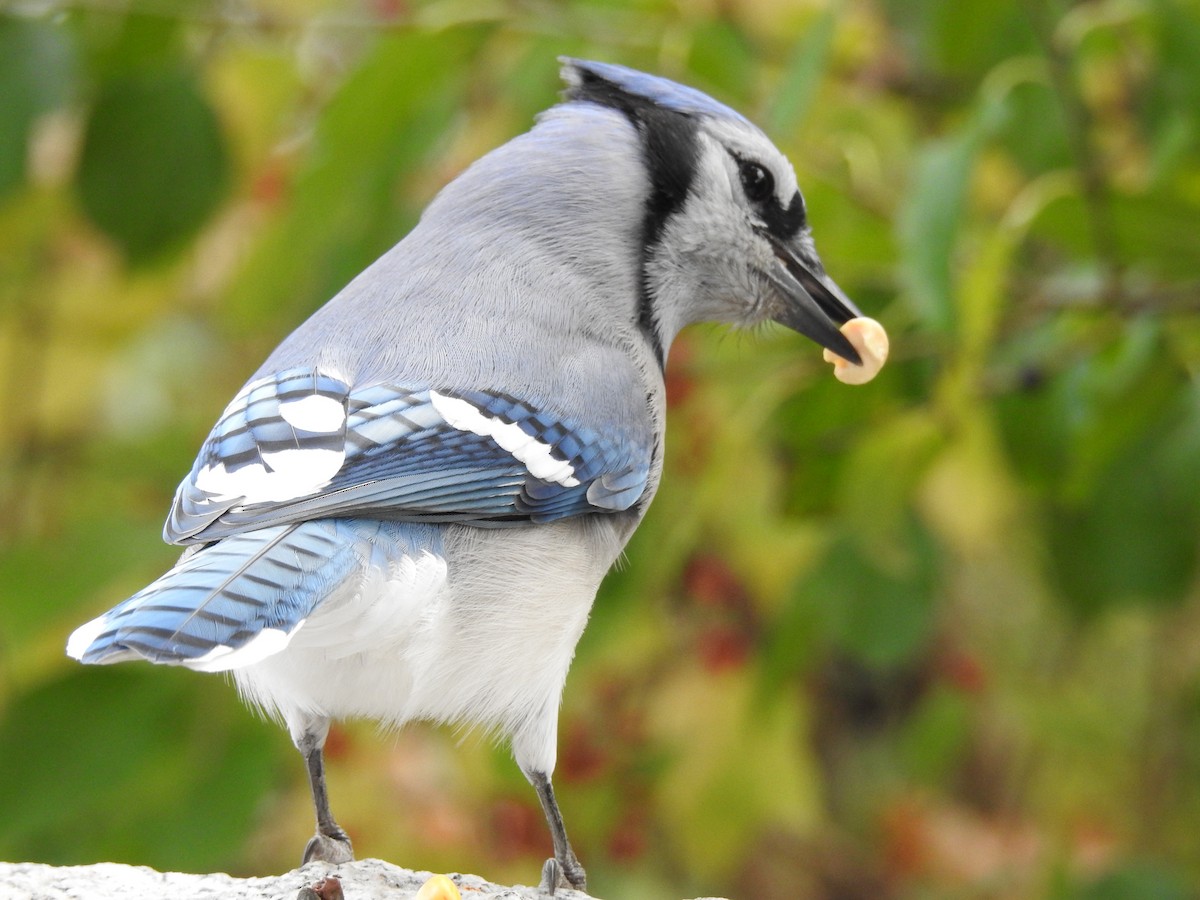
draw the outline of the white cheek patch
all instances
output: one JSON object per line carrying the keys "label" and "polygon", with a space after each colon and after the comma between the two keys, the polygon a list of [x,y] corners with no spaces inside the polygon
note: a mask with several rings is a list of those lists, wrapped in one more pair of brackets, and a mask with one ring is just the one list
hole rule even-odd
{"label": "white cheek patch", "polygon": [[552,446],[530,436],[515,423],[507,423],[497,418],[487,416],[467,401],[430,391],[430,401],[439,414],[454,428],[490,438],[525,466],[535,478],[572,488],[581,484],[574,476],[574,469],[569,463],[552,457]]}
{"label": "white cheek patch", "polygon": [[195,477],[195,487],[206,493],[216,495],[215,503],[225,500],[239,500],[244,504],[252,504],[288,501],[313,494],[325,487],[339,470],[344,462],[344,451],[325,449],[291,449],[263,454],[263,463],[251,463],[229,471],[223,463],[202,467]]}
{"label": "white cheek patch", "polygon": [[331,397],[319,395],[311,395],[300,399],[280,403],[279,410],[281,417],[292,426],[300,430],[317,433],[330,433],[339,431],[344,425],[346,418],[345,410],[342,403]]}

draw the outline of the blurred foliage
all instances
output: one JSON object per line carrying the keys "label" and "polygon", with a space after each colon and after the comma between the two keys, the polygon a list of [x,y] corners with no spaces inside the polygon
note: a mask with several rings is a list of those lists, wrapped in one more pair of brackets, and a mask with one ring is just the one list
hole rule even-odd
{"label": "blurred foliage", "polygon": [[[218,412],[272,346],[409,227],[434,192],[472,159],[521,130],[557,96],[557,54],[616,60],[698,85],[762,122],[795,162],[825,262],[842,286],[891,331],[894,360],[872,386],[852,390],[833,381],[812,345],[777,330],[735,338],[713,328],[687,332],[672,350],[667,477],[648,519],[603,590],[565,692],[558,780],[564,812],[599,895],[617,896],[1173,898],[1200,892],[1200,545],[1200,16],[1195,0],[791,0],[526,2],[39,0],[0,13],[0,797],[0,856],[68,864],[110,859],[175,869],[282,870],[293,865],[311,828],[302,764],[282,731],[256,721],[221,679],[142,666],[82,670],[61,654],[69,630],[157,576],[174,555],[156,539],[174,487]],[[530,881],[549,847],[537,803],[504,749],[421,726],[384,739],[353,723],[334,731],[329,748],[333,804],[360,852],[411,866]]]}

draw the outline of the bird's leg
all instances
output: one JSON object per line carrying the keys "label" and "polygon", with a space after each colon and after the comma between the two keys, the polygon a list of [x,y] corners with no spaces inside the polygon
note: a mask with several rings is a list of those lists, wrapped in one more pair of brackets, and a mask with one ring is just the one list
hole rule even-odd
{"label": "bird's leg", "polygon": [[350,839],[334,819],[330,809],[326,785],[323,756],[323,747],[328,728],[328,721],[322,728],[306,731],[296,743],[306,762],[311,792],[316,815],[316,832],[306,845],[302,859],[302,865],[315,860],[336,864],[352,861],[354,857]]}
{"label": "bird's leg", "polygon": [[548,824],[553,843],[554,858],[549,860],[543,868],[540,889],[552,894],[560,887],[573,888],[582,891],[586,889],[586,873],[571,847],[549,775],[545,772],[527,771],[526,775],[536,791]]}

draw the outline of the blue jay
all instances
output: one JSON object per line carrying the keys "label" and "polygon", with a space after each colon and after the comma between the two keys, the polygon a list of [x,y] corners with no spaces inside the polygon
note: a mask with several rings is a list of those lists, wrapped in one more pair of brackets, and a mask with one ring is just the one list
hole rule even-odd
{"label": "blue jay", "polygon": [[359,716],[396,726],[415,719],[469,724],[506,736],[546,815],[555,853],[543,870],[543,885],[585,887],[585,874],[569,843],[552,784],[560,692],[599,585],[647,510],[662,472],[665,405],[663,369],[672,340],[685,325],[703,320],[750,326],[770,319],[798,331],[856,366],[860,355],[838,329],[860,313],[823,270],[810,237],[805,205],[789,161],[752,122],[697,90],[616,65],[564,59],[564,101],[540,115],[534,128],[479,159],[438,194],[412,231],[284,340],[227,406],[176,494],[165,528],[166,541],[187,547],[175,567],[145,589],[73,632],[66,652],[86,664],[142,659],[209,672],[231,672],[243,698],[283,722],[306,762],[317,823],[303,860],[352,860],[351,843],[329,810],[322,751],[331,720]]}

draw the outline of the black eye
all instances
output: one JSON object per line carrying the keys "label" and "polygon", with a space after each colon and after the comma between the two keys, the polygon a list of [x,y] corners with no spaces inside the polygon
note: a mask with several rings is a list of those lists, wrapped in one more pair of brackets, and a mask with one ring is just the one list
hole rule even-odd
{"label": "black eye", "polygon": [[755,162],[745,161],[740,163],[739,172],[743,188],[747,197],[751,202],[758,203],[763,202],[773,195],[775,186],[774,179],[770,172],[763,166]]}

